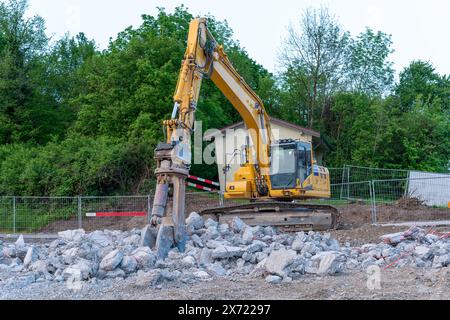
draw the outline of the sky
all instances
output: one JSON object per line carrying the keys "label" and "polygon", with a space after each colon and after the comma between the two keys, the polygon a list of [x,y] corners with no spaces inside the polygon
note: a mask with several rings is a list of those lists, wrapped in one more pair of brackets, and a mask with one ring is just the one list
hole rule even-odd
{"label": "sky", "polygon": [[139,27],[142,14],[156,15],[158,7],[164,7],[169,12],[173,12],[174,8],[183,3],[193,15],[211,14],[221,20],[227,20],[234,33],[234,37],[247,51],[252,58],[272,72],[279,70],[277,60],[283,39],[287,34],[289,24],[298,25],[304,8],[326,6],[336,16],[343,28],[355,36],[369,27],[392,35],[394,53],[390,57],[397,73],[407,67],[411,61],[420,59],[431,62],[440,74],[450,75],[450,1],[441,0],[288,0],[170,0],[30,0],[29,15],[40,14],[46,21],[47,33],[56,40],[67,32],[73,35],[83,32],[98,43],[100,49],[106,48],[111,37],[115,38],[118,33],[129,26]]}

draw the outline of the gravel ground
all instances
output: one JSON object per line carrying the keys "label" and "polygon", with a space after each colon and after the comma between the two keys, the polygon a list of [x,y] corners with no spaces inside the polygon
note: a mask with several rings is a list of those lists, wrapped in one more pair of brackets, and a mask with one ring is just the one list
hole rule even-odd
{"label": "gravel ground", "polygon": [[381,275],[381,289],[370,290],[367,285],[368,277],[364,272],[356,272],[346,273],[336,276],[317,277],[313,276],[306,276],[299,280],[279,285],[270,285],[262,279],[237,278],[233,279],[223,279],[207,282],[200,282],[194,285],[182,285],[168,284],[160,289],[136,287],[133,278],[129,278],[122,281],[107,280],[99,281],[95,283],[84,283],[82,289],[78,291],[68,289],[63,283],[57,284],[35,283],[23,290],[19,288],[11,289],[0,286],[0,299],[14,299],[37,300],[58,299],[65,300],[69,299],[84,300],[180,300],[238,300],[242,299],[257,300],[368,300],[376,299],[403,300],[429,299],[450,300],[450,274],[447,268],[436,270],[423,270],[406,268],[402,269],[382,270]]}
{"label": "gravel ground", "polygon": [[[218,299],[229,300],[252,299],[265,300],[283,300],[287,299],[300,300],[347,300],[360,299],[364,300],[381,299],[431,299],[450,300],[450,277],[449,266],[440,269],[403,267],[399,268],[378,269],[380,277],[370,275],[364,270],[349,270],[333,276],[318,276],[307,274],[297,280],[276,285],[267,283],[264,278],[256,278],[235,276],[222,278],[206,282],[198,281],[193,284],[186,284],[179,282],[166,282],[156,287],[148,286],[144,287],[136,285],[136,275],[120,280],[109,279],[101,280],[95,278],[87,282],[83,282],[79,290],[71,290],[66,282],[45,282],[29,284],[18,282],[9,285],[6,281],[10,276],[6,270],[0,270],[0,300],[16,299],[35,300],[49,300],[53,299],[72,300],[140,300],[170,300],[174,299],[191,300],[214,300]],[[378,243],[381,235],[395,232],[404,231],[408,228],[376,227],[368,225],[363,225],[357,228],[334,231],[331,235],[342,243],[349,242],[353,246],[370,243]],[[448,231],[443,228],[439,231]],[[373,289],[368,289],[371,284]],[[378,285],[376,279],[380,280]]]}

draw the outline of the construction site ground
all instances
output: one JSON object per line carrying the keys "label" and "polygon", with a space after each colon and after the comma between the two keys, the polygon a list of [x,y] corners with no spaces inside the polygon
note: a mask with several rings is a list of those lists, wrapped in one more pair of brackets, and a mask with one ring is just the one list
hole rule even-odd
{"label": "construction site ground", "polygon": [[[78,291],[70,290],[62,283],[35,283],[26,289],[10,290],[3,298],[10,299],[109,299],[119,300],[124,299],[169,300],[173,299],[206,300],[222,299],[226,300],[247,299],[277,300],[292,299],[322,300],[347,299],[450,299],[450,277],[449,268],[435,269],[423,269],[407,267],[397,268],[381,269],[381,287],[377,289],[368,289],[368,275],[363,271],[352,271],[332,276],[320,276],[308,275],[292,282],[275,285],[268,284],[263,278],[238,277],[233,279],[222,279],[206,282],[199,281],[194,284],[170,283],[160,288],[150,288],[135,287],[133,278],[119,281],[108,279],[101,281],[84,283],[82,289]],[[369,243],[378,243],[381,235],[397,232],[405,231],[408,227],[390,227],[372,226],[371,220],[370,206],[351,204],[341,208],[343,226],[340,230],[332,231],[331,235],[343,244],[347,242],[354,246],[358,246]],[[420,207],[416,208],[402,208],[388,205],[382,212],[386,221],[402,221],[450,219],[450,211],[446,210]],[[145,223],[144,218],[105,218],[93,220],[85,225],[85,231],[141,228]],[[213,204],[210,202],[188,202],[188,211],[198,211]],[[49,233],[61,230],[61,221],[41,230]],[[439,227],[439,231],[449,231],[450,227]]]}
{"label": "construction site ground", "polygon": [[193,285],[179,284],[167,284],[161,289],[135,287],[133,279],[118,280],[106,280],[96,283],[85,283],[80,291],[72,291],[62,284],[36,283],[25,289],[10,290],[7,294],[8,299],[42,299],[113,300],[243,300],[354,300],[362,300],[385,299],[391,300],[420,299],[446,300],[450,299],[450,274],[447,268],[436,270],[427,270],[405,268],[401,269],[389,269],[381,272],[381,289],[370,290],[367,285],[368,278],[364,272],[356,272],[324,277],[306,276],[291,283],[276,285],[269,284],[263,279],[238,278],[231,280],[220,279],[208,282],[199,282]]}

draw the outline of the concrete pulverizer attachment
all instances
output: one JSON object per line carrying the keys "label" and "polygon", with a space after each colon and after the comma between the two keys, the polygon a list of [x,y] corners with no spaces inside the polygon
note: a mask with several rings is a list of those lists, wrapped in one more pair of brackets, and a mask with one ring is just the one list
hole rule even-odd
{"label": "concrete pulverizer attachment", "polygon": [[[185,221],[185,185],[189,172],[183,165],[178,165],[173,162],[173,146],[168,144],[160,144],[156,150],[155,155],[157,162],[157,168],[155,173],[157,178],[157,185],[152,212],[152,225],[155,230],[156,228],[157,236],[155,244],[158,258],[164,260],[172,248],[177,248],[181,252],[185,251],[187,239],[187,235]],[[169,191],[171,187],[173,191],[172,201],[169,201]]]}

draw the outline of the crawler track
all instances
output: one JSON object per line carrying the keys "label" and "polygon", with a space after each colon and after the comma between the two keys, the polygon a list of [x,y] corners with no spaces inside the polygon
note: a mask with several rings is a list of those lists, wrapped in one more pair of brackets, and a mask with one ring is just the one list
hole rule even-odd
{"label": "crawler track", "polygon": [[254,203],[225,207],[220,207],[204,210],[199,214],[207,218],[212,218],[222,223],[230,222],[235,217],[239,217],[249,225],[256,226],[275,226],[286,231],[290,231],[294,232],[301,231],[323,231],[335,229],[339,228],[340,218],[340,214],[339,210],[332,206],[297,203],[269,202],[256,202]]}

